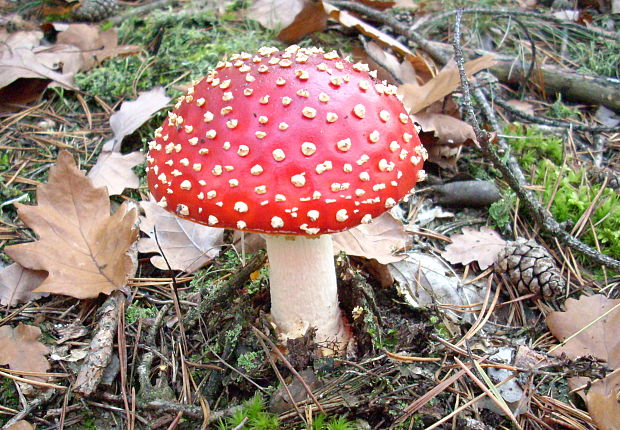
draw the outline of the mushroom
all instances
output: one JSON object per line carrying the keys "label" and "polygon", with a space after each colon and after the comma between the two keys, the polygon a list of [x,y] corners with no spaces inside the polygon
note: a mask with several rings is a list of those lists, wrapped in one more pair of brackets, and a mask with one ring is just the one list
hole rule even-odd
{"label": "mushroom", "polygon": [[425,174],[421,167],[427,155],[418,138],[415,126],[403,106],[394,86],[377,80],[366,64],[351,63],[334,52],[292,46],[282,51],[272,47],[262,47],[256,54],[240,53],[220,62],[206,77],[193,83],[149,143],[147,170],[149,189],[159,205],[183,218],[211,226],[265,233],[270,267],[271,316],[283,338],[299,338],[311,327],[316,329],[315,340],[321,344],[333,342],[341,349],[349,337],[339,309],[331,233],[342,231],[371,221],[398,203]]}

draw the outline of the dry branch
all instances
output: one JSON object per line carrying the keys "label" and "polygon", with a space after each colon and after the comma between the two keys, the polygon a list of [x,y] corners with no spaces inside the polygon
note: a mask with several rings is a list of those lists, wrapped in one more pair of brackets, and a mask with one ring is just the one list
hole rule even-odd
{"label": "dry branch", "polygon": [[[546,65],[539,66],[533,70],[534,84],[541,89],[548,93],[561,92],[565,100],[573,100],[590,104],[601,104],[613,109],[620,109],[620,81],[616,79],[589,75],[575,72],[563,68]],[[452,56],[453,52],[450,45],[425,39],[420,35],[415,26],[410,28],[388,14],[370,8],[362,4],[345,1],[330,1],[334,5],[360,13],[389,26],[397,33],[405,37],[417,45],[437,62],[443,65],[447,63]],[[468,50],[468,52],[480,55],[492,54],[497,56],[498,63],[490,69],[502,81],[509,83],[524,84],[528,75],[528,66],[524,66],[520,59],[487,51],[475,50]],[[596,36],[609,38],[608,33],[594,32]],[[509,13],[503,9],[494,12],[495,16]],[[454,15],[453,11],[442,15],[442,19]],[[550,18],[538,13],[532,16]],[[477,9],[470,13],[483,13]]]}
{"label": "dry branch", "polygon": [[98,312],[98,323],[89,347],[89,352],[84,361],[75,382],[74,391],[85,397],[90,396],[96,389],[101,379],[106,368],[111,361],[114,341],[118,323],[119,311],[125,304],[125,297],[123,293],[119,291],[114,291],[103,304]]}
{"label": "dry branch", "polygon": [[[488,134],[482,130],[475,115],[471,101],[469,86],[463,67],[464,57],[462,48],[455,34],[455,43],[454,52],[461,75],[461,80],[464,96],[464,106],[467,118],[475,130],[478,141],[477,147],[488,160],[499,170],[506,181],[523,203],[534,219],[545,231],[573,249],[585,255],[595,262],[620,272],[620,261],[612,258],[585,244],[564,230],[562,226],[543,206],[531,191],[526,188],[527,182],[518,161],[510,154],[508,146],[503,138],[499,137],[499,153],[490,143]],[[379,12],[361,4],[344,1],[331,1],[334,5],[361,13],[392,27],[394,31],[406,37],[432,56],[439,64],[444,65],[449,61],[451,54],[438,46],[443,44],[434,43],[422,37],[392,17],[387,14]],[[501,129],[494,112],[488,101],[488,94],[482,89],[477,87],[474,91],[476,99],[481,106],[484,114],[496,133],[500,134]],[[457,17],[461,16],[462,9],[458,10]],[[507,161],[502,160],[508,154]],[[458,28],[460,38],[460,24]]]}
{"label": "dry branch", "polygon": [[[469,82],[464,69],[464,57],[460,42],[460,22],[461,14],[457,13],[454,38],[454,49],[457,66],[460,74],[463,93],[463,104],[468,121],[474,129],[478,140],[477,147],[485,155],[502,174],[504,178],[522,201],[529,212],[545,231],[573,249],[585,255],[595,262],[606,266],[616,271],[620,271],[620,261],[614,259],[585,244],[567,232],[543,206],[530,190],[526,188],[527,183],[518,161],[511,155],[505,142],[500,144],[500,150],[509,155],[505,163],[502,158],[491,144],[487,133],[481,129],[474,111],[471,98]],[[477,101],[481,106],[484,113],[496,132],[500,130],[499,125],[485,93],[480,87],[473,91]]]}

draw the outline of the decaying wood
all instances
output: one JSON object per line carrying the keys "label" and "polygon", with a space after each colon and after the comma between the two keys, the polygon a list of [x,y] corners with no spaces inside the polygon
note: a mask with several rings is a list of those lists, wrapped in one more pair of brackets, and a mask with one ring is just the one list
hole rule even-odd
{"label": "decaying wood", "polygon": [[490,181],[481,181],[472,180],[468,181],[457,181],[439,185],[434,185],[430,187],[437,196],[436,203],[444,206],[459,207],[482,207],[490,205],[501,198],[501,194],[494,183]]}
{"label": "decaying wood", "polygon": [[90,396],[96,389],[112,357],[113,345],[117,329],[119,313],[120,308],[124,306],[125,302],[125,295],[119,291],[113,291],[98,311],[98,323],[89,347],[89,352],[84,361],[75,382],[74,391],[79,394],[85,397]]}
{"label": "decaying wood", "polygon": [[[563,100],[571,100],[589,104],[602,105],[614,110],[620,109],[620,80],[616,79],[596,76],[575,72],[562,68],[550,65],[537,65],[528,81],[548,95],[561,93]],[[527,69],[520,60],[504,56],[499,56],[497,64],[490,69],[500,81],[520,85],[527,81]]]}
{"label": "decaying wood", "polygon": [[[591,104],[600,104],[616,110],[620,109],[620,80],[578,73],[570,70],[548,65],[539,65],[535,67],[529,81],[549,94],[561,92],[565,100],[571,100]],[[453,55],[454,51],[451,45],[426,39],[421,36],[417,30],[413,30],[390,15],[376,10],[359,3],[332,0],[331,3],[339,7],[361,13],[379,22],[389,25],[395,32],[404,36],[430,55],[438,64],[445,65]],[[468,54],[482,55],[491,54],[496,55],[498,62],[491,70],[502,81],[510,83],[525,84],[529,65],[523,65],[522,60],[509,56],[488,51],[463,49]],[[507,11],[495,11],[494,14],[507,13]],[[595,33],[599,35],[606,36],[605,34]]]}

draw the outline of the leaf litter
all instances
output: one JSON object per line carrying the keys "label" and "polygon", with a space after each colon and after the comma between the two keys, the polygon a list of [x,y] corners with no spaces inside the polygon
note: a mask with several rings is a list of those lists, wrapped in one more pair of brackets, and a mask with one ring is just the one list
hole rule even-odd
{"label": "leaf litter", "polygon": [[[497,303],[484,294],[498,290],[485,289],[485,281],[490,278],[475,279],[480,276],[479,269],[490,267],[494,252],[492,248],[499,247],[500,241],[494,241],[498,237],[485,239],[482,234],[478,239],[467,237],[467,230],[462,231],[465,238],[459,239],[459,235],[453,233],[460,228],[462,221],[466,226],[471,212],[454,211],[456,216],[448,223],[439,217],[446,215],[436,205],[434,209],[421,209],[424,198],[413,198],[399,208],[403,213],[399,218],[409,223],[411,219],[424,220],[425,226],[411,224],[405,226],[392,222],[375,231],[369,230],[350,232],[349,238],[341,237],[339,240],[344,243],[342,249],[352,255],[356,253],[367,258],[378,258],[385,263],[389,263],[389,272],[394,273],[401,297],[390,297],[386,292],[391,285],[382,285],[385,290],[377,291],[377,296],[386,296],[392,305],[388,313],[383,306],[386,304],[380,300],[380,314],[371,312],[373,300],[371,300],[353,312],[353,317],[360,316],[356,321],[356,325],[360,320],[372,321],[374,317],[383,327],[393,327],[398,333],[396,340],[379,325],[379,335],[373,339],[379,345],[372,353],[376,355],[369,361],[361,361],[360,364],[367,373],[364,373],[364,379],[371,380],[374,372],[390,375],[396,369],[402,381],[411,382],[411,374],[417,375],[413,382],[413,390],[418,390],[412,397],[421,396],[435,387],[432,377],[438,371],[436,366],[428,374],[432,376],[428,381],[423,377],[430,370],[418,362],[415,366],[394,366],[394,363],[387,364],[377,358],[378,351],[406,351],[420,354],[425,357],[444,359],[445,365],[440,366],[440,378],[451,371],[450,359],[457,349],[454,349],[456,345],[464,345],[457,339],[460,330],[462,334],[462,322],[466,322],[465,330],[470,326],[476,329],[474,337],[469,337],[468,348],[471,347],[466,356],[471,358],[480,353],[493,357],[494,363],[490,363],[491,368],[487,372],[496,384],[503,376],[514,373],[519,382],[511,388],[497,388],[506,401],[516,398],[509,396],[517,393],[520,386],[529,393],[527,397],[522,397],[522,406],[527,408],[531,415],[520,415],[520,422],[528,422],[532,415],[543,422],[553,414],[554,419],[561,421],[573,417],[576,428],[592,428],[594,422],[600,428],[615,428],[617,425],[617,404],[614,403],[614,393],[617,393],[617,371],[604,377],[605,373],[589,379],[595,381],[588,394],[592,398],[586,402],[591,417],[556,398],[538,394],[540,392],[537,388],[532,388],[531,381],[526,380],[522,371],[525,367],[537,369],[539,364],[552,360],[543,353],[553,346],[549,338],[544,336],[534,342],[526,355],[530,358],[527,366],[518,360],[519,352],[514,356],[515,345],[525,340],[512,338],[513,330],[523,330],[525,327],[535,327],[533,324],[544,308],[540,304],[521,301],[521,298],[510,296],[512,292],[505,282],[492,278],[494,288],[501,288],[501,297]],[[425,103],[437,97],[436,100],[423,109],[421,115],[424,120],[418,120],[424,131],[427,132],[430,138],[425,141],[431,146],[431,154],[436,154],[432,160],[437,162],[436,164],[452,169],[451,173],[463,168],[456,163],[465,150],[461,147],[471,142],[471,130],[467,129],[467,124],[461,122],[451,95],[457,88],[444,88],[441,85],[431,92],[435,92]],[[370,24],[364,21],[361,15],[341,10],[331,16],[330,26],[334,26],[334,22],[349,26],[347,31],[354,29],[360,31],[376,41],[364,44],[371,57],[375,57],[387,65],[391,74],[410,84],[413,79],[419,88],[429,83],[429,76],[422,72],[418,52],[411,50],[409,55],[399,47],[393,40],[400,43],[383,29],[378,29],[376,23]],[[135,188],[135,178],[129,181],[129,175],[133,166],[131,164],[138,161],[139,152],[130,152],[128,155],[136,154],[134,159],[123,160],[123,155],[119,152],[120,142],[124,136],[113,130],[115,137],[104,145],[105,151],[110,153],[107,158],[103,155],[97,161],[103,160],[112,167],[108,176],[117,176],[119,184],[108,187],[111,195],[126,193],[121,198],[128,199],[128,195],[135,196],[140,195],[139,199],[146,199],[140,189]],[[418,339],[418,344],[402,342],[405,325],[409,329],[419,326],[411,321],[411,315],[422,315],[426,319],[430,315],[439,315],[444,322],[447,315],[456,323],[450,326],[452,336],[446,336],[442,345],[434,341],[426,334],[411,339]],[[300,2],[305,13],[312,17],[311,25],[303,26],[304,13],[292,14],[290,11],[282,11],[289,15],[289,27],[280,32],[280,38],[300,38],[312,31],[327,31],[325,16],[319,13],[323,2]],[[160,303],[159,299],[163,298],[169,301],[170,291],[167,287],[153,286],[146,280],[134,280],[129,278],[133,272],[131,269],[126,271],[128,274],[124,281],[135,287],[134,301],[128,309],[135,313],[135,306],[141,307]],[[161,334],[161,348],[154,343],[146,346],[162,354],[162,364],[165,360],[176,360],[176,354],[167,350],[166,335],[173,338],[179,334],[176,324],[180,319],[175,318],[158,333]],[[213,269],[215,273],[224,271],[223,279],[230,275],[232,272],[226,272],[220,265],[226,262],[223,254],[211,257],[202,267],[207,270],[191,272],[196,274],[197,280]],[[603,354],[596,351],[593,355],[594,344],[583,341],[583,345],[574,349],[577,355],[567,363],[579,363],[580,357],[593,356],[599,360],[609,359],[609,357],[601,358]],[[6,281],[4,287],[5,294],[1,300],[13,300],[11,305],[17,304],[17,301],[29,302],[33,298],[29,296],[31,287],[25,288],[23,298],[17,299],[19,287],[9,286],[9,295],[6,296]],[[87,354],[86,348],[66,348],[66,350],[56,350],[54,356],[61,360],[79,359],[80,354]],[[203,321],[208,323],[203,328],[214,338],[220,332],[230,333],[233,327],[226,324],[218,325],[216,332],[209,326],[210,321],[217,320],[217,315],[207,315]],[[583,328],[591,321],[597,319],[605,309],[611,308],[603,306],[592,306],[592,309],[588,310],[589,321],[577,324],[568,336]],[[446,255],[442,255],[453,264],[467,264],[463,277],[459,266],[452,267],[436,256],[442,252],[446,235],[452,237],[455,247],[446,247]],[[79,305],[79,317],[86,316],[87,321],[91,321],[96,302],[86,300]],[[563,254],[560,252],[560,257],[553,256],[568,265],[566,270],[579,279],[582,275],[588,280],[587,274],[580,273],[578,264],[569,258],[562,261]],[[151,376],[156,373],[161,376],[161,380],[173,380],[182,373],[186,377],[183,368],[171,376],[164,371],[162,366],[153,366]],[[408,313],[407,324],[390,326],[394,317],[406,309],[414,308],[414,314]],[[453,388],[461,392],[473,392],[471,383],[464,378],[456,379]],[[155,250],[152,243],[149,246],[146,257],[153,262],[159,258],[159,269],[168,271],[168,267],[163,268],[160,255],[157,255],[162,249]],[[54,64],[54,48],[45,53],[50,56],[47,59],[41,55],[38,59],[46,68],[58,67]],[[138,317],[138,337],[140,337],[140,327],[150,327],[153,314],[145,313],[146,317]],[[127,335],[129,339],[135,339],[133,331],[126,329],[136,323],[132,316],[131,323],[125,322],[125,333],[118,339],[119,345]],[[468,419],[468,426],[475,428],[482,423],[467,416],[458,419],[456,426],[463,426],[464,419]],[[145,235],[141,238],[146,241],[151,240],[155,231],[159,231],[159,227],[141,228]],[[161,273],[145,264],[145,257],[140,265],[140,270],[161,277]],[[578,311],[566,308],[566,312],[551,313],[550,320],[558,314],[566,314],[564,317],[568,321]],[[445,411],[433,412],[424,411],[420,416],[425,417],[424,420],[432,416],[438,420]],[[248,289],[256,290],[256,284],[261,282],[261,275],[256,272],[251,277],[253,283]],[[562,363],[567,361],[554,361],[553,364],[561,378],[563,375]],[[199,247],[189,248],[193,255],[204,254],[206,250]],[[614,351],[615,345],[608,337],[597,342],[607,342],[609,351]],[[509,311],[509,320],[497,318],[500,310]],[[523,218],[516,220],[514,228],[518,230],[529,227],[522,224]],[[261,303],[260,300],[264,299],[264,290],[260,289],[253,304]],[[391,398],[402,403],[402,398],[397,399],[386,392],[384,399],[389,406]],[[430,6],[422,5],[416,11],[421,16],[430,11],[424,9]],[[185,240],[193,235],[183,232],[183,235],[170,235]],[[440,326],[433,327],[434,333],[445,336]],[[430,67],[426,71],[436,70],[432,61],[425,60]],[[133,363],[137,363],[143,354],[140,351],[133,359]],[[270,381],[263,375],[256,378],[260,383]],[[192,258],[189,258],[176,266],[178,271]],[[364,266],[356,267],[362,276],[370,275],[364,272]],[[393,255],[394,250],[407,250],[406,254]],[[420,305],[423,290],[427,296],[425,304]],[[560,339],[567,335],[566,332],[553,332]],[[612,318],[613,314],[601,319],[607,325]],[[69,319],[78,314],[68,307]],[[67,60],[67,70],[72,70],[76,66]],[[354,392],[364,397],[372,390]],[[147,221],[146,208],[142,223],[147,224],[154,221]],[[356,384],[343,385],[341,391],[347,390]],[[235,354],[227,359],[234,365],[236,357]],[[355,413],[355,406],[347,403],[349,410]],[[377,333],[377,326],[367,331],[367,333]],[[21,232],[18,236],[23,240],[29,237]],[[578,286],[581,289],[584,284],[588,290],[592,284],[585,283]],[[242,348],[248,347],[247,339],[244,338]],[[398,65],[398,58],[403,53],[405,57]],[[440,410],[443,400],[434,404]],[[401,410],[390,409],[389,412],[398,414]],[[129,365],[121,365],[123,370],[129,370]],[[467,246],[471,246],[474,251],[467,253]],[[359,379],[351,379],[346,381],[358,383]],[[535,328],[530,329],[541,335],[541,331]],[[610,326],[600,329],[608,333]],[[447,91],[447,95],[439,96],[441,91]],[[533,401],[530,400],[529,392],[533,392]],[[137,128],[144,122],[136,121]],[[537,113],[543,109],[537,104]],[[381,238],[390,237],[381,244]],[[69,324],[67,324],[67,334],[70,336]],[[0,281],[0,294],[2,294],[2,281]],[[182,307],[188,306],[186,301],[182,302]],[[601,366],[612,365],[605,361]],[[476,261],[479,266],[468,264]],[[568,354],[563,355],[563,360],[567,360]],[[410,232],[402,236],[402,230]],[[440,169],[439,174],[448,173]],[[16,176],[16,180],[22,180],[21,176]],[[403,259],[399,261],[390,261],[390,259]],[[356,397],[351,393],[349,400]],[[489,239],[486,249],[484,242]],[[517,369],[508,368],[513,364]],[[37,229],[34,231],[42,239]],[[132,367],[132,372],[140,367]],[[597,329],[601,328],[597,325],[592,326]],[[563,346],[555,350],[562,351]],[[74,349],[77,355],[71,355]],[[328,396],[321,399],[333,399]],[[29,318],[29,313],[22,313]],[[507,357],[507,350],[512,357]],[[410,240],[413,234],[415,241]],[[438,79],[445,79],[441,77],[441,71]],[[76,154],[82,155],[78,149]],[[110,215],[109,205],[107,215]],[[465,212],[464,221],[461,218]],[[408,304],[403,306],[403,300]],[[565,346],[571,345],[571,340]],[[518,349],[521,352],[523,344]],[[170,253],[167,251],[163,253],[167,255]],[[568,288],[575,288],[575,284]],[[51,303],[46,299],[44,303]],[[502,364],[495,364],[495,360]],[[234,385],[235,389],[241,385]],[[50,155],[45,155],[48,160]],[[464,410],[467,415],[469,410]],[[109,113],[112,109],[106,109]],[[143,205],[150,202],[142,202]],[[0,272],[0,280],[3,272]],[[42,315],[46,315],[44,309]],[[563,326],[566,323],[558,323]],[[127,188],[132,191],[123,190]],[[63,336],[60,331],[58,335]],[[450,395],[445,392],[441,394]]]}
{"label": "leaf litter", "polygon": [[156,87],[149,91],[140,93],[136,100],[123,102],[119,110],[110,116],[110,125],[114,135],[111,139],[105,142],[95,164],[88,173],[88,177],[91,178],[95,187],[107,187],[108,194],[113,195],[122,194],[126,188],[138,188],[140,184],[139,178],[132,169],[142,163],[146,156],[141,152],[137,151],[126,154],[120,152],[123,139],[134,132],[148,120],[152,115],[166,106],[170,99],[165,94],[165,90],[161,87]]}
{"label": "leaf litter", "polygon": [[91,181],[77,168],[70,153],[63,150],[58,157],[58,163],[51,168],[48,183],[37,187],[37,206],[16,204],[20,217],[39,237],[38,241],[6,247],[5,251],[13,260],[32,270],[45,270],[50,274],[35,291],[66,295],[77,298],[95,298],[101,293],[108,294],[115,290],[124,289],[134,267],[127,253],[131,245],[137,238],[137,232],[134,226],[137,216],[135,210],[125,211],[126,204],[110,216],[110,202],[105,188],[95,188]]}

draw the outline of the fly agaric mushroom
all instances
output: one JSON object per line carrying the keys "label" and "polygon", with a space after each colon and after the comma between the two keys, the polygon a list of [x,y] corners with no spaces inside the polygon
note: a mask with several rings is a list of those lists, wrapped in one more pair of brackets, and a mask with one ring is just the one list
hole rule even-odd
{"label": "fly agaric mushroom", "polygon": [[311,327],[316,328],[315,339],[318,343],[334,342],[341,347],[348,337],[339,307],[331,234],[366,223],[397,204],[425,174],[421,167],[427,155],[418,138],[416,129],[396,93],[396,87],[378,81],[365,63],[352,64],[334,52],[326,53],[320,49],[292,46],[283,51],[268,47],[261,48],[257,54],[241,53],[219,63],[206,77],[193,83],[149,143],[147,172],[150,191],[161,206],[183,218],[211,226],[265,233],[270,264],[271,315],[284,339],[300,337]]}

